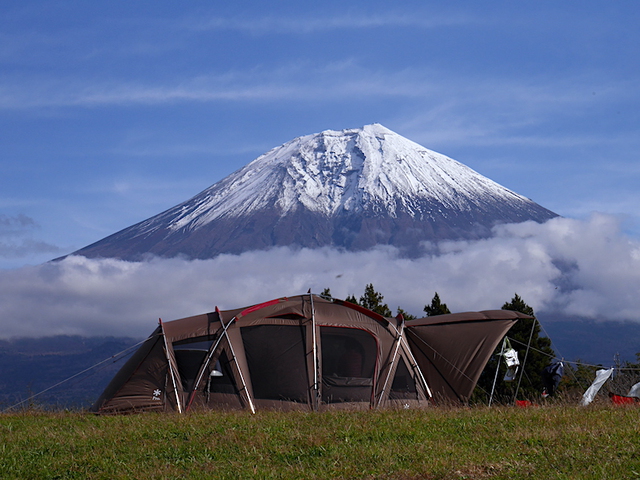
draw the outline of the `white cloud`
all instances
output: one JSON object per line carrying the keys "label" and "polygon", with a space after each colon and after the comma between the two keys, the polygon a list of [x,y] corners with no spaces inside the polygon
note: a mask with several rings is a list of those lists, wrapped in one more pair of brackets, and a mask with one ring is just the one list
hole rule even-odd
{"label": "white cloud", "polygon": [[531,222],[497,227],[494,238],[470,242],[448,242],[433,247],[433,253],[417,259],[400,258],[394,248],[381,248],[364,252],[343,252],[330,249],[293,251],[285,247],[265,252],[249,252],[239,255],[223,255],[211,260],[157,259],[147,262],[135,263],[109,259],[95,260],[72,256],[60,262],[0,272],[0,337],[62,334],[144,336],[152,330],[160,317],[169,320],[211,311],[217,306],[223,309],[240,307],[279,297],[330,288],[335,297],[343,298],[350,294],[360,295],[367,283],[373,283],[393,311],[399,306],[418,315],[436,290],[453,311],[497,309],[516,292],[539,313],[546,311],[597,319],[640,321],[640,243],[623,236],[615,219],[595,214],[588,222],[558,218],[541,225]]}

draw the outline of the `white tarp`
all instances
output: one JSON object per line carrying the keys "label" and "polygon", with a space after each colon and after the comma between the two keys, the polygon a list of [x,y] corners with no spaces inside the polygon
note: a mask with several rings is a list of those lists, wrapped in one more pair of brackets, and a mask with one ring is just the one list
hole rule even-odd
{"label": "white tarp", "polygon": [[587,390],[584,394],[582,399],[579,405],[586,406],[591,403],[602,386],[606,381],[612,374],[615,368],[613,368],[607,370],[603,369],[596,371],[596,377],[591,386]]}
{"label": "white tarp", "polygon": [[632,397],[640,398],[640,382],[632,386],[627,396]]}

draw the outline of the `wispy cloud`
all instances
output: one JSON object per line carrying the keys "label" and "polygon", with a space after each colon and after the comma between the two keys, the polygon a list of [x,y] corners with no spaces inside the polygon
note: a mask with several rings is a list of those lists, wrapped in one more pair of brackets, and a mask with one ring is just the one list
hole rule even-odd
{"label": "wispy cloud", "polygon": [[45,254],[56,254],[60,252],[59,248],[48,243],[33,238],[34,233],[39,227],[36,221],[32,218],[24,214],[10,215],[0,214],[0,258],[5,259],[10,259],[25,258],[32,255]]}
{"label": "wispy cloud", "polygon": [[281,34],[309,34],[339,30],[354,30],[388,28],[407,28],[428,29],[446,27],[460,26],[479,23],[477,16],[459,14],[443,15],[435,13],[426,12],[419,14],[415,12],[413,14],[392,11],[373,14],[346,12],[342,8],[340,14],[329,15],[322,13],[312,16],[274,15],[250,17],[224,17],[216,16],[201,18],[189,18],[181,22],[184,27],[198,31],[227,31],[231,30],[254,35]]}
{"label": "wispy cloud", "polygon": [[28,216],[23,214],[12,216],[4,214],[0,214],[0,237],[22,233],[26,230],[30,230],[37,227],[35,220]]}
{"label": "wispy cloud", "polygon": [[[580,111],[594,104],[589,84],[582,77],[559,80],[544,76],[534,79],[478,77],[460,78],[429,68],[407,68],[393,72],[361,65],[355,58],[318,65],[308,61],[287,63],[275,68],[261,67],[164,80],[156,83],[114,79],[99,81],[79,78],[31,79],[3,77],[0,81],[0,110],[48,107],[84,107],[154,105],[197,102],[222,102],[327,101],[404,99],[420,107],[426,117],[460,117],[463,123],[470,112],[478,117],[483,113],[488,123],[479,134],[509,121],[512,128],[530,127],[555,114],[570,115],[576,108]],[[638,102],[634,86],[624,81],[608,80],[607,91],[599,96],[598,102]]]}
{"label": "wispy cloud", "polygon": [[61,333],[91,335],[106,334],[143,336],[153,329],[159,317],[168,320],[211,311],[218,305],[222,309],[239,307],[277,297],[330,288],[334,296],[343,298],[350,294],[360,295],[366,284],[372,282],[393,309],[399,306],[418,315],[436,290],[453,311],[497,309],[517,292],[544,318],[544,311],[604,320],[640,320],[640,299],[636,293],[640,284],[640,244],[620,234],[617,220],[597,214],[587,221],[556,219],[541,225],[532,222],[498,227],[493,238],[472,242],[448,242],[433,248],[433,254],[417,259],[400,258],[394,248],[382,248],[365,252],[345,252],[328,249],[306,250],[275,249],[267,252],[248,252],[241,255],[223,255],[211,260],[157,259],[148,262],[134,263],[110,259],[98,260],[72,257],[60,262],[0,272],[0,330],[3,336],[37,336]]}

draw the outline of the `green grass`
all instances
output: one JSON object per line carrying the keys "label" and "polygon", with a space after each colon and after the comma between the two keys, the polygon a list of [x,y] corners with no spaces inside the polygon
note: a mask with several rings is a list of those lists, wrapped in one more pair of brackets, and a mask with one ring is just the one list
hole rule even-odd
{"label": "green grass", "polygon": [[394,479],[556,479],[615,479],[640,478],[640,408],[593,406],[588,408],[555,406],[528,409],[480,407],[476,408],[316,413],[262,412],[257,414],[216,412],[179,415],[147,414],[111,417],[77,413],[44,413],[30,412],[0,415],[0,478],[7,479],[130,479],[190,478],[269,479],[383,478]]}

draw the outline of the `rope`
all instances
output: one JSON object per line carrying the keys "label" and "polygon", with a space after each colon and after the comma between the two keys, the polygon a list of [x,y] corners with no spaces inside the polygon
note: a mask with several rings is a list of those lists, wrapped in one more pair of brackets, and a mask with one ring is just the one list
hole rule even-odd
{"label": "rope", "polygon": [[[567,360],[560,356],[552,355],[540,350],[530,346],[530,349],[535,351],[552,359],[558,360],[570,364],[579,365],[596,368],[605,368],[601,365],[598,365],[581,362],[575,361],[571,361]],[[616,367],[616,371],[617,370],[640,371],[640,367]],[[510,337],[508,337],[511,341],[520,345],[526,346],[526,344]]]}
{"label": "rope", "polygon": [[[1,412],[5,413],[25,403],[30,401],[39,396],[69,381],[101,365],[113,359],[113,363],[114,363],[124,358],[124,354],[133,349],[139,346],[147,340],[147,338],[137,343],[120,352],[115,354],[110,357],[99,362],[67,378],[17,403],[8,407]],[[120,358],[114,359],[119,356],[121,356]]]}

